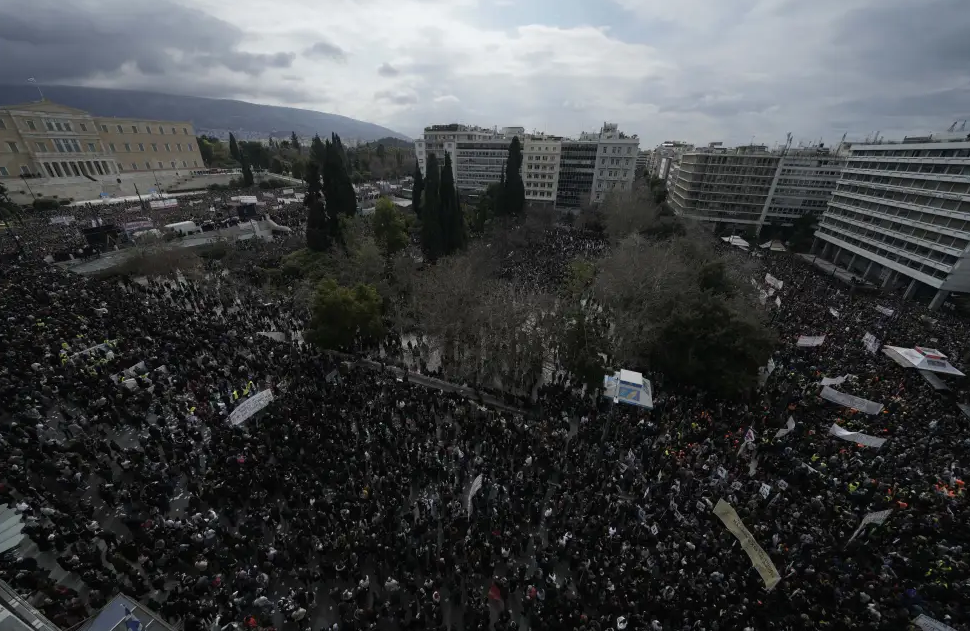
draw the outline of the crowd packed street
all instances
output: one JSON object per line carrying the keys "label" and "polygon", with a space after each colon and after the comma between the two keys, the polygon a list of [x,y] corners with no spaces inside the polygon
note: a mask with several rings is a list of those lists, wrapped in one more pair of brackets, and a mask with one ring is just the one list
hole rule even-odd
{"label": "crowd packed street", "polygon": [[[472,629],[710,631],[830,629],[901,630],[923,615],[962,630],[970,621],[970,514],[965,489],[970,449],[960,381],[945,392],[862,342],[868,332],[887,345],[938,348],[959,368],[970,350],[967,322],[948,312],[930,314],[916,304],[855,291],[784,253],[764,259],[766,270],[784,284],[766,302],[782,342],[766,368],[763,386],[744,401],[719,401],[698,392],[656,390],[654,411],[583,399],[555,381],[541,387],[532,408],[521,414],[482,405],[475,397],[425,387],[388,371],[343,362],[283,335],[283,342],[259,333],[301,331],[307,317],[286,301],[269,305],[253,294],[223,291],[219,273],[204,279],[89,280],[26,256],[6,264],[0,279],[0,498],[21,513],[35,555],[49,555],[72,579],[55,581],[48,566],[17,548],[0,558],[0,575],[66,630],[120,591],[134,597],[186,629]],[[546,246],[526,282],[553,283],[577,254],[597,255],[605,244],[564,230]],[[781,579],[771,587],[714,510],[728,502]],[[821,380],[839,378],[838,391],[884,405],[872,415],[820,398]],[[886,441],[877,448],[829,434],[831,425]],[[268,406],[240,422],[232,413],[270,394]],[[799,336],[824,336],[820,345],[799,346]],[[857,531],[865,516],[889,511]]]}

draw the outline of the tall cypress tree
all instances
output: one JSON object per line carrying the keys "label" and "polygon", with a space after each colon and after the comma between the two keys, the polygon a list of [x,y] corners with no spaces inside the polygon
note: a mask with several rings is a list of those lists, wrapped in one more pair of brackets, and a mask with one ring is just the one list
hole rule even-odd
{"label": "tall cypress tree", "polygon": [[521,170],[523,160],[522,153],[522,148],[518,137],[514,137],[509,147],[509,154],[506,164],[503,203],[503,210],[506,215],[517,217],[523,213],[525,205],[525,190]]}
{"label": "tall cypress tree", "polygon": [[443,251],[442,242],[442,230],[440,209],[440,171],[436,155],[432,153],[428,156],[424,194],[424,202],[421,214],[422,226],[421,233],[423,250],[427,259],[432,262],[436,261]]}
{"label": "tall cypress tree", "polygon": [[327,224],[327,213],[322,190],[319,166],[313,161],[309,161],[306,168],[306,176],[307,188],[304,203],[307,210],[307,226],[306,230],[307,246],[310,250],[321,252],[329,249],[331,241]]}
{"label": "tall cypress tree", "polygon": [[439,194],[440,216],[442,239],[442,254],[446,255],[451,254],[463,247],[465,240],[464,219],[462,215],[454,179],[450,154],[446,154],[444,164],[441,174]]}
{"label": "tall cypress tree", "polygon": [[237,142],[233,134],[230,131],[229,140],[229,149],[231,157],[235,160],[240,161],[241,156]]}
{"label": "tall cypress tree", "polygon": [[412,207],[419,218],[421,215],[421,204],[424,187],[424,179],[419,166],[415,164],[414,180],[412,194]]}
{"label": "tall cypress tree", "polygon": [[355,215],[357,210],[357,203],[356,194],[347,171],[345,161],[345,154],[339,136],[333,134],[331,139],[326,142],[323,174],[324,180],[324,195],[328,208],[338,216],[342,214],[349,216]]}
{"label": "tall cypress tree", "polygon": [[325,180],[326,176],[323,172],[326,159],[326,149],[324,144],[319,135],[315,135],[311,141],[310,152],[310,159],[316,162],[321,171],[321,173]]}

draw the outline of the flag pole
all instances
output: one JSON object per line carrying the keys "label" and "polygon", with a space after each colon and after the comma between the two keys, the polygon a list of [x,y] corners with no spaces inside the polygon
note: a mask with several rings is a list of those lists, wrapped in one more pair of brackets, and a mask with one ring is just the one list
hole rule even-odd
{"label": "flag pole", "polygon": [[38,91],[39,94],[42,101],[45,100],[42,90],[40,86],[34,77],[30,77],[27,81],[35,86]]}

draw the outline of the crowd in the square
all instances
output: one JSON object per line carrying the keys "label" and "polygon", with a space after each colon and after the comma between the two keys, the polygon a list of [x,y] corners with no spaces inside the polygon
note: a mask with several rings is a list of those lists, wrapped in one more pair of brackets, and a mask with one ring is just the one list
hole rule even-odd
{"label": "crowd in the square", "polygon": [[[531,408],[520,413],[491,409],[475,399],[418,385],[394,372],[357,366],[290,339],[272,340],[259,332],[302,330],[307,316],[285,300],[271,305],[245,290],[220,291],[221,274],[204,279],[89,280],[26,256],[5,265],[0,281],[0,498],[21,513],[34,554],[22,545],[0,558],[0,578],[42,603],[40,608],[63,629],[79,622],[117,593],[129,594],[185,629],[476,629],[710,631],[825,629],[900,630],[922,614],[961,630],[970,622],[970,518],[965,487],[970,449],[959,381],[950,393],[935,390],[922,375],[863,345],[865,333],[898,347],[933,346],[959,367],[970,350],[968,324],[949,312],[929,314],[918,304],[855,291],[784,253],[765,259],[766,270],[785,284],[766,303],[783,342],[769,362],[763,387],[743,401],[717,401],[697,391],[656,391],[653,411],[582,398],[561,382],[545,383]],[[577,252],[600,252],[603,242],[564,231],[525,268],[557,279]],[[729,502],[781,578],[771,590],[713,508]],[[837,390],[883,404],[879,414],[869,414],[820,399],[821,379],[843,377]],[[236,425],[232,411],[266,390],[274,394],[270,405]],[[878,449],[829,434],[832,424],[886,441]],[[53,581],[44,554],[78,581]],[[866,514],[888,510],[888,516],[853,535]],[[823,336],[821,346],[797,346],[799,336]]]}

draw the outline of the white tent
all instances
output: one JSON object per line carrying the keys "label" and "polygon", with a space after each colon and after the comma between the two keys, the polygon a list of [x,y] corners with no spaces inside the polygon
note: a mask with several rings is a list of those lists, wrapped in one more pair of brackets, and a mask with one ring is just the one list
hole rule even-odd
{"label": "white tent", "polygon": [[652,388],[650,381],[643,378],[642,373],[622,369],[613,375],[609,375],[604,378],[604,390],[603,395],[616,401],[649,409],[653,409]]}
{"label": "white tent", "polygon": [[935,349],[918,346],[912,349],[892,346],[883,346],[883,353],[904,367],[942,373],[957,376],[966,376],[960,371],[952,366],[941,352]]}
{"label": "white tent", "polygon": [[724,237],[721,238],[724,242],[736,247],[747,250],[749,247],[749,243],[740,236],[734,235],[736,236]]}

